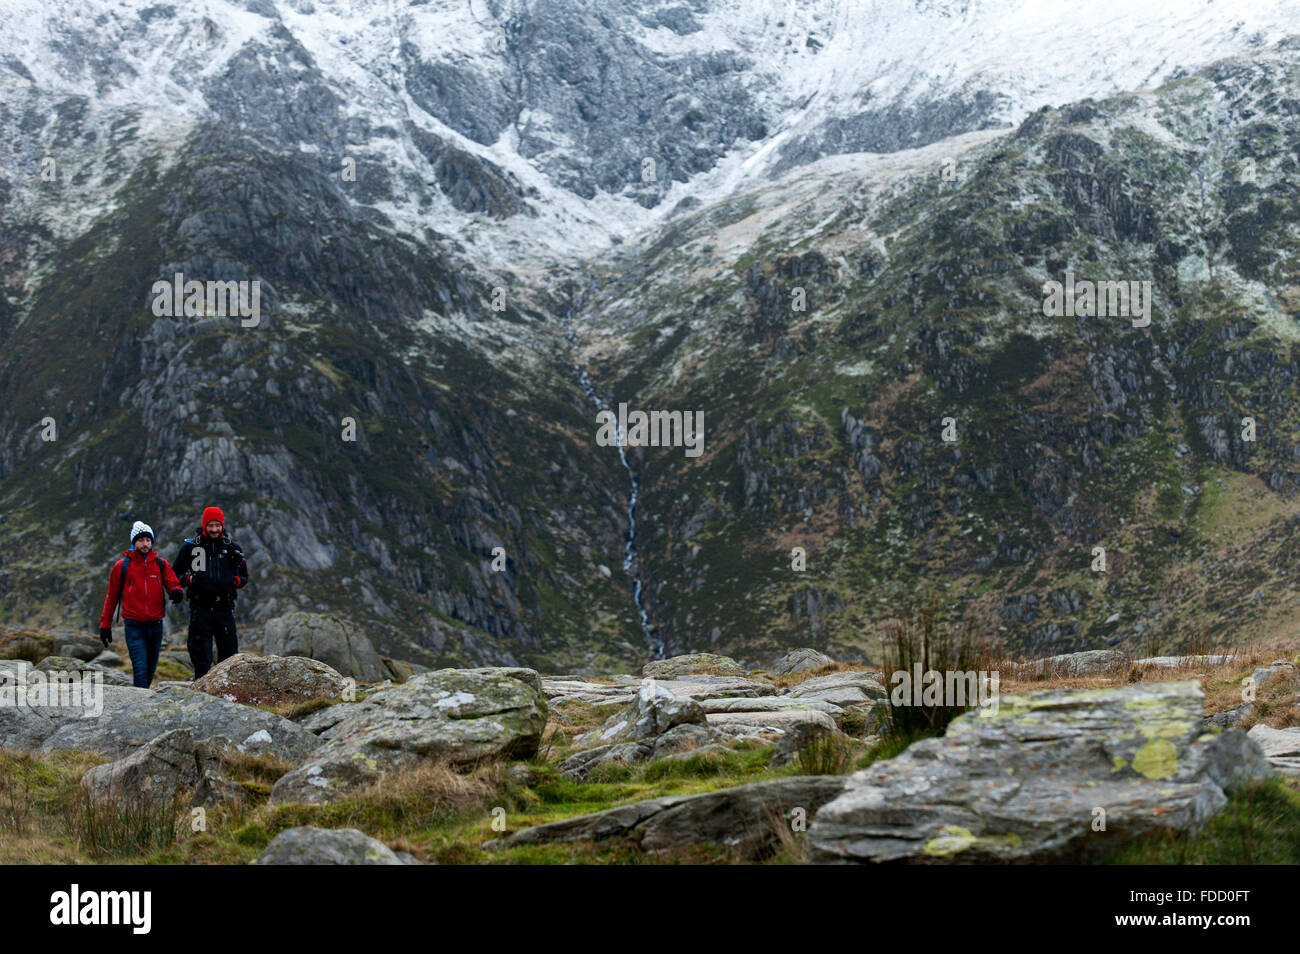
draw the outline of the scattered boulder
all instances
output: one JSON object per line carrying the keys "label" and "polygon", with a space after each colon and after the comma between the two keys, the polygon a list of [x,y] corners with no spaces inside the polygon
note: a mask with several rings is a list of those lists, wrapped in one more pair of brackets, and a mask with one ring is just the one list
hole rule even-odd
{"label": "scattered boulder", "polygon": [[775,768],[782,767],[796,761],[800,750],[808,746],[837,735],[835,731],[817,723],[805,722],[792,726],[786,731],[772,751],[770,758],[770,765]]}
{"label": "scattered boulder", "polygon": [[1256,707],[1252,702],[1245,702],[1232,709],[1208,717],[1203,720],[1203,724],[1206,729],[1236,727],[1255,715]]}
{"label": "scattered boulder", "polygon": [[409,855],[396,853],[386,845],[356,829],[324,829],[313,826],[302,826],[281,831],[252,864],[261,865],[390,865],[419,864]]}
{"label": "scattered boulder", "polygon": [[650,738],[659,735],[680,724],[705,724],[705,714],[699,703],[691,699],[677,696],[658,682],[648,681],[641,687],[637,695],[623,712],[610,717],[600,728],[584,734],[576,739],[577,744],[609,743]]}
{"label": "scattered boulder", "polygon": [[6,709],[0,706],[0,745],[49,753],[65,749],[85,749],[116,759],[130,753],[170,730],[188,728],[199,743],[218,736],[229,738],[239,750],[259,754],[270,754],[292,765],[300,762],[321,744],[316,736],[286,719],[264,710],[229,702],[182,687],[166,687],[156,690],[106,686],[101,690],[103,710],[97,717],[93,708],[58,707]]}
{"label": "scattered boulder", "polygon": [[49,673],[57,673],[98,674],[105,685],[133,686],[132,677],[122,672],[97,663],[85,661],[78,658],[62,656],[50,656],[40,661],[34,668],[39,671]]}
{"label": "scattered boulder", "polygon": [[528,828],[488,843],[490,849],[526,845],[626,839],[650,854],[667,854],[691,844],[703,843],[730,848],[743,860],[758,860],[779,844],[781,826],[791,826],[796,809],[800,817],[807,818],[842,791],[844,776],[801,776],[747,784],[698,795],[662,797]]}
{"label": "scattered boulder", "polygon": [[810,648],[800,648],[787,653],[775,660],[771,665],[769,671],[775,674],[788,674],[816,669],[835,664],[835,660],[820,651]]}
{"label": "scattered boulder", "polygon": [[668,659],[651,661],[644,666],[642,672],[643,677],[662,679],[670,679],[693,674],[707,674],[744,676],[748,671],[737,662],[729,657],[708,653],[692,653],[673,657]]}
{"label": "scattered boulder", "polygon": [[164,660],[168,660],[188,670],[192,673],[194,669],[193,663],[189,656],[187,651],[169,650],[164,650],[159,657],[160,662]]}
{"label": "scattered boulder", "polygon": [[536,753],[547,718],[547,704],[537,689],[538,677],[533,670],[492,669],[462,670],[447,669],[416,675],[406,683],[377,691],[360,702],[330,707],[332,723],[319,731],[324,744],[307,760],[277,781],[270,796],[273,803],[294,802],[317,803],[334,801],[382,778],[385,773],[427,761],[460,764],[491,757],[526,758]]}
{"label": "scattered boulder", "polygon": [[690,723],[676,725],[657,737],[610,743],[575,753],[559,764],[558,769],[565,776],[577,781],[584,781],[597,766],[608,764],[630,765],[689,754],[713,746],[721,736],[706,726]]}
{"label": "scattered boulder", "polygon": [[0,636],[0,659],[25,660],[33,664],[46,657],[54,654],[53,637],[49,634],[26,630],[10,630]]}
{"label": "scattered boulder", "polygon": [[238,653],[217,664],[192,685],[193,690],[245,705],[273,705],[339,697],[356,684],[324,663],[304,656],[259,656],[246,653]]}
{"label": "scattered boulder", "polygon": [[879,701],[887,699],[887,693],[883,683],[883,674],[869,671],[844,671],[811,678],[797,685],[782,691],[781,695],[797,699],[820,700],[843,708],[868,707]]}
{"label": "scattered boulder", "polygon": [[[988,863],[1076,860],[1090,848],[1157,829],[1193,830],[1226,804],[1225,788],[1272,774],[1260,748],[1240,730],[1200,736],[1204,696],[1198,683],[1189,681],[1135,685],[1103,690],[1057,690],[1001,697],[998,708],[964,714],[951,723],[944,737],[918,741],[900,755],[850,776],[843,793],[820,809],[808,831],[815,862],[877,862],[892,861]],[[1092,830],[1097,807],[1106,811],[1106,832]]]}
{"label": "scattered boulder", "polygon": [[110,668],[121,668],[125,666],[125,661],[121,655],[109,649],[104,649],[89,661],[93,663]]}
{"label": "scattered boulder", "polygon": [[1294,677],[1297,669],[1293,664],[1286,662],[1275,662],[1267,667],[1257,667],[1250,677],[1257,692],[1262,690],[1273,681]]}
{"label": "scattered boulder", "polygon": [[1262,724],[1253,727],[1247,735],[1260,747],[1271,766],[1281,775],[1291,778],[1300,779],[1300,728],[1275,729]]}
{"label": "scattered boulder", "polygon": [[86,662],[92,661],[105,650],[99,638],[87,636],[69,636],[65,635],[56,637],[52,640],[54,647],[52,656],[73,658]]}
{"label": "scattered boulder", "polygon": [[1128,666],[1130,662],[1129,656],[1120,650],[1103,649],[1057,655],[1014,665],[1013,674],[1021,678],[1074,678],[1108,673]]}
{"label": "scattered boulder", "polygon": [[111,806],[139,799],[160,807],[170,803],[181,791],[194,789],[207,779],[209,785],[231,785],[220,777],[221,755],[234,747],[227,738],[215,737],[197,742],[190,729],[177,729],[162,734],[122,759],[93,767],[82,776],[81,785],[92,801]]}
{"label": "scattered boulder", "polygon": [[263,650],[267,655],[290,656],[303,656],[323,662],[344,676],[350,676],[362,682],[380,682],[389,677],[389,671],[369,640],[356,626],[340,617],[318,613],[296,612],[267,621],[263,630]]}
{"label": "scattered boulder", "polygon": [[403,683],[413,676],[421,672],[429,671],[428,667],[402,660],[381,656],[381,660],[389,678],[395,683]]}

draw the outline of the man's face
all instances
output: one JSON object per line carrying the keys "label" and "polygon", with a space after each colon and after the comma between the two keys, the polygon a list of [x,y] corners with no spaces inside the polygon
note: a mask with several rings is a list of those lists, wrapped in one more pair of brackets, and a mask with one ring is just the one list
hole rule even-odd
{"label": "man's face", "polygon": [[137,537],[134,544],[135,548],[143,554],[149,553],[152,548],[152,539],[146,535],[142,535]]}
{"label": "man's face", "polygon": [[212,520],[206,526],[206,533],[211,537],[215,538],[221,535],[223,525],[220,521]]}

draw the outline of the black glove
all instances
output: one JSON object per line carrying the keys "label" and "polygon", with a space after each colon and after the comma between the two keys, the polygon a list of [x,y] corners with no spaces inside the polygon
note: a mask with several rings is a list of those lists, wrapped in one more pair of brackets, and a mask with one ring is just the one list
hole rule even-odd
{"label": "black glove", "polygon": [[184,592],[181,588],[177,588],[170,591],[169,596],[170,600],[174,603],[180,603],[184,598]]}
{"label": "black glove", "polygon": [[112,639],[112,632],[111,627],[102,627],[99,631],[100,638],[103,645],[107,648],[110,644]]}

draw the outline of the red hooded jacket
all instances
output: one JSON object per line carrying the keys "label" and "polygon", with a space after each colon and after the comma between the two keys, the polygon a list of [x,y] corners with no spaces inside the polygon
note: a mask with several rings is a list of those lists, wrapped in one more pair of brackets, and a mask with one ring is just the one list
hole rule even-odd
{"label": "red hooded jacket", "polygon": [[171,567],[152,550],[146,555],[133,548],[124,552],[124,560],[128,562],[125,588],[122,584],[121,560],[115,563],[110,574],[108,590],[101,617],[100,628],[110,628],[119,600],[122,605],[123,619],[144,622],[158,621],[164,617],[166,593],[180,588],[180,584]]}

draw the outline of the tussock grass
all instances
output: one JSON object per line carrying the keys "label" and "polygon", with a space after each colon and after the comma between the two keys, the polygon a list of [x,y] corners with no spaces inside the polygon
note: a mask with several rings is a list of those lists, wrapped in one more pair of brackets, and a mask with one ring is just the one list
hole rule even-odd
{"label": "tussock grass", "polygon": [[1261,865],[1265,864],[1300,865],[1300,793],[1282,781],[1273,779],[1243,788],[1230,795],[1228,805],[1193,834],[1177,835],[1166,832],[1153,833],[1119,844],[1112,850],[1100,853],[1092,860],[1097,863],[1150,865],[1235,864]]}
{"label": "tussock grass", "polygon": [[127,791],[112,791],[106,800],[93,800],[79,784],[68,806],[67,824],[85,854],[93,859],[126,858],[173,846],[179,836],[187,797],[182,791],[166,801],[139,797],[138,793]]}

